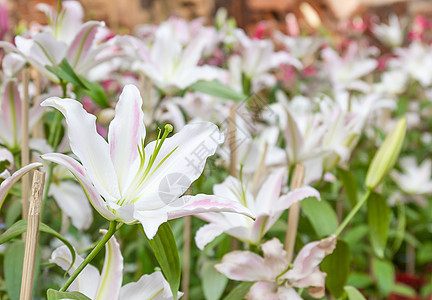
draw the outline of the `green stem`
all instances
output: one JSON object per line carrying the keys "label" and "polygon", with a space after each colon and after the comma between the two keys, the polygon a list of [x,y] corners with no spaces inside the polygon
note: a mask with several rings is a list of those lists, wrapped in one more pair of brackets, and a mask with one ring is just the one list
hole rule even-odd
{"label": "green stem", "polygon": [[346,217],[341,224],[337,229],[335,233],[336,237],[340,235],[340,234],[345,228],[348,224],[354,217],[356,214],[367,200],[369,198],[371,191],[372,190],[368,189],[361,200],[359,201]]}
{"label": "green stem", "polygon": [[108,231],[95,247],[90,253],[78,267],[69,278],[59,291],[64,293],[67,289],[72,283],[84,268],[89,264],[105,245],[114,234],[116,232],[117,228],[117,222],[115,221],[111,221],[110,224]]}

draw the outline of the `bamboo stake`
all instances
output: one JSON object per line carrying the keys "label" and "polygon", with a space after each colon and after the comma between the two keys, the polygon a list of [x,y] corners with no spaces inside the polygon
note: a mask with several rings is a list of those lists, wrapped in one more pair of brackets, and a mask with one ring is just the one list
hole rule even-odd
{"label": "bamboo stake", "polygon": [[[298,223],[300,211],[300,202],[296,202],[290,207],[289,212],[287,229],[286,233],[285,246],[287,253],[288,262],[292,261],[295,243],[296,236],[298,227]],[[301,187],[303,183],[305,172],[305,166],[301,164],[297,164],[294,171],[293,180],[291,190],[294,190]]]}
{"label": "bamboo stake", "polygon": [[[28,68],[24,68],[23,73],[23,86],[24,90],[23,97],[21,105],[21,166],[25,166],[30,163],[29,138],[29,76],[30,76]],[[22,218],[25,219],[27,218],[29,207],[29,200],[28,200],[30,185],[30,176],[31,175],[27,174],[22,177]]]}
{"label": "bamboo stake", "polygon": [[191,241],[191,230],[192,221],[191,216],[186,216],[184,219],[184,223],[183,244],[183,256],[182,279],[182,290],[183,294],[182,299],[187,300],[189,299],[189,289],[190,277],[190,273]]}
{"label": "bamboo stake", "polygon": [[31,300],[33,285],[36,255],[39,231],[40,217],[42,202],[43,191],[45,182],[45,173],[36,170],[34,173],[29,213],[28,215],[27,234],[24,259],[21,285],[20,300]]}
{"label": "bamboo stake", "polygon": [[228,137],[230,152],[230,175],[237,178],[237,163],[236,142],[236,107],[234,104],[230,109],[229,117],[228,122],[228,128],[229,130]]}

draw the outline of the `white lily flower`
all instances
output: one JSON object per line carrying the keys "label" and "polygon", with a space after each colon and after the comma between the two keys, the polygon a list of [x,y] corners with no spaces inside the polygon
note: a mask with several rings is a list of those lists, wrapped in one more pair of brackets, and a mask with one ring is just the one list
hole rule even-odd
{"label": "white lily flower", "polygon": [[403,172],[399,172],[394,169],[390,174],[392,178],[403,192],[412,195],[428,195],[432,194],[432,182],[431,177],[432,167],[432,163],[431,159],[426,159],[418,166],[416,157],[412,156],[407,156],[409,157],[404,157],[399,160],[399,164]]}
{"label": "white lily flower", "polygon": [[[169,300],[174,299],[168,283],[165,279],[160,271],[155,272],[149,275],[144,275],[136,282],[128,283],[122,287],[123,273],[123,259],[119,244],[113,235],[105,246],[105,260],[101,274],[95,266],[87,265],[70,286],[67,291],[77,291],[85,295],[91,299],[97,300],[99,299],[103,300],[107,299],[118,300]],[[74,263],[71,268],[72,256],[69,250],[66,246],[61,246],[54,251],[51,256],[50,262],[55,263],[70,274],[72,274],[84,260],[81,256],[77,255]],[[178,292],[178,297],[182,297],[182,293]],[[105,229],[100,232],[106,233]]]}
{"label": "white lily flower", "polygon": [[306,288],[309,295],[315,298],[322,298],[325,294],[325,280],[326,274],[320,271],[319,265],[325,256],[332,253],[336,245],[336,236],[331,236],[322,240],[306,244],[298,253],[290,269],[287,254],[279,240],[275,238],[261,245],[264,257],[249,251],[236,251],[226,254],[221,263],[214,266],[221,273],[233,280],[242,281],[256,281],[247,294],[245,299],[249,300],[274,299],[286,299],[301,300],[302,298],[297,293],[294,288]]}
{"label": "white lily flower", "polygon": [[313,55],[322,45],[325,41],[323,39],[312,36],[308,36],[304,37],[298,36],[293,37],[285,35],[279,31],[275,33],[276,39],[283,43],[283,44],[290,52],[294,57],[298,59],[302,59],[309,55]]}
{"label": "white lily flower", "polygon": [[379,40],[385,44],[392,47],[398,47],[402,45],[404,37],[403,29],[400,23],[397,15],[391,14],[389,17],[389,25],[383,24],[376,24],[372,27],[372,31]]}
{"label": "white lily flower", "polygon": [[205,30],[201,32],[188,43],[185,48],[178,40],[173,39],[171,26],[167,23],[162,23],[155,32],[154,41],[150,49],[147,45],[137,39],[129,38],[129,42],[136,48],[139,60],[134,63],[133,68],[143,72],[154,82],[154,84],[165,91],[169,91],[173,88],[184,89],[199,80],[212,80],[220,77],[222,70],[212,66],[207,65],[199,66],[198,64],[208,40]]}
{"label": "white lily flower", "polygon": [[234,201],[223,201],[214,197],[200,194],[196,196],[181,196],[202,173],[207,157],[213,155],[223,138],[216,125],[208,122],[189,124],[176,134],[169,138],[166,137],[173,129],[169,124],[161,137],[144,147],[145,129],[143,121],[142,100],[138,89],[132,85],[126,85],[116,106],[116,115],[109,125],[108,144],[96,131],[95,116],[88,114],[79,102],[72,99],[49,98],[42,103],[43,106],[52,106],[62,112],[68,125],[68,133],[72,151],[80,159],[81,163],[66,155],[56,153],[41,155],[43,159],[61,164],[71,171],[83,187],[91,203],[100,214],[109,220],[118,220],[128,224],[141,223],[148,237],[153,238],[161,224],[171,219],[206,211],[230,211],[250,215],[250,211]]}
{"label": "white lily flower", "polygon": [[289,208],[291,205],[308,197],[315,197],[320,199],[319,192],[310,187],[303,187],[290,192],[286,195],[280,196],[282,185],[283,176],[285,172],[282,167],[269,175],[254,196],[253,190],[257,187],[252,187],[237,179],[231,176],[227,177],[223,183],[214,185],[213,189],[215,197],[222,199],[229,199],[245,206],[251,210],[254,215],[256,215],[256,221],[242,215],[222,212],[223,213],[204,213],[196,216],[210,223],[198,229],[195,238],[198,248],[202,249],[217,236],[224,232],[239,239],[244,242],[257,245],[265,234],[279,218],[285,210]]}
{"label": "white lily flower", "polygon": [[[21,98],[19,94],[16,81],[12,80],[8,80],[4,82],[3,91],[3,96],[0,100],[0,144],[4,145],[11,150],[16,150],[20,148],[21,138],[21,126],[22,122],[21,109]],[[42,116],[44,110],[38,105],[31,107],[29,113],[29,128],[32,128]]]}
{"label": "white lily flower", "polygon": [[114,39],[102,44],[97,44],[95,39],[98,29],[105,26],[104,22],[90,21],[82,24],[82,10],[78,1],[66,1],[62,3],[63,9],[58,16],[56,11],[46,5],[39,6],[47,15],[50,26],[42,27],[42,31],[35,34],[30,37],[15,36],[15,45],[7,42],[0,42],[0,46],[9,52],[15,53],[20,55],[46,77],[57,83],[58,78],[52,73],[46,69],[46,66],[56,66],[65,58],[77,74],[85,75],[96,66],[111,59],[119,54],[111,48],[115,43]]}

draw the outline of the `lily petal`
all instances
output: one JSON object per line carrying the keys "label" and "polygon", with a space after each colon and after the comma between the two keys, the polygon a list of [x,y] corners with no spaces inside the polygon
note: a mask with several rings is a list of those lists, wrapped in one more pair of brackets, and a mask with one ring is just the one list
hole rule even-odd
{"label": "lily petal", "polygon": [[49,191],[49,195],[54,197],[57,203],[65,214],[70,217],[73,225],[79,230],[84,230],[89,228],[93,220],[92,209],[83,190],[81,186],[80,186],[74,182],[68,181],[62,181],[58,183],[51,183]]}
{"label": "lily petal", "polygon": [[224,228],[222,227],[218,224],[207,224],[198,229],[196,233],[195,238],[195,242],[197,246],[200,250],[203,250],[206,245],[212,241],[218,236],[224,232]]}
{"label": "lily petal", "polygon": [[[100,279],[95,298],[93,299],[118,299],[123,278],[123,258],[120,250],[120,246],[113,235],[105,246],[105,258],[103,267]],[[100,230],[101,233],[105,234],[108,232],[105,230]]]}
{"label": "lily petal", "polygon": [[295,190],[288,193],[287,195],[280,197],[276,207],[274,208],[275,212],[279,212],[283,211],[287,209],[293,204],[306,198],[310,197],[314,197],[320,200],[320,195],[318,191],[311,187],[307,186],[305,187],[299,188]]}
{"label": "lily petal", "polygon": [[6,161],[10,163],[8,164],[12,166],[14,164],[14,160],[13,155],[9,150],[2,148],[0,150],[0,162],[3,162]]}
{"label": "lily petal", "polygon": [[[68,291],[77,291],[82,293],[88,297],[93,299],[96,293],[97,285],[100,279],[99,271],[92,265],[88,264],[81,272],[78,277],[74,280],[68,289]],[[61,267],[65,271],[69,270],[70,276],[78,267],[84,260],[81,256],[77,255],[73,266],[69,269],[72,262],[72,256],[68,248],[64,245],[54,250],[49,261],[50,263],[54,263]]]}
{"label": "lily petal", "polygon": [[135,176],[139,165],[139,158],[138,146],[145,137],[146,133],[143,119],[144,115],[141,108],[142,104],[142,99],[139,91],[135,85],[125,85],[115,109],[115,116],[109,126],[109,132],[108,137],[111,157],[116,171],[121,191],[128,185],[130,180]]}
{"label": "lily petal", "polygon": [[91,47],[97,31],[100,26],[104,26],[104,22],[90,21],[81,25],[81,27],[70,45],[66,56],[72,67],[75,68],[80,60],[84,59]]}
{"label": "lily petal", "polygon": [[207,212],[231,212],[238,213],[254,218],[254,214],[247,208],[236,201],[234,201],[212,195],[200,194],[194,195],[196,196],[188,195],[184,196],[175,201],[167,206],[168,219],[172,219],[195,214]]}
{"label": "lily petal", "polygon": [[9,191],[16,182],[23,176],[33,169],[40,167],[44,164],[40,163],[35,162],[37,163],[32,163],[20,169],[15,172],[9,177],[4,180],[0,185],[0,209]]}
{"label": "lily petal", "polygon": [[216,270],[224,275],[230,279],[238,281],[251,281],[268,280],[272,281],[274,278],[264,262],[264,259],[258,255],[252,252],[248,251],[234,251],[224,255],[221,263],[215,265]]}
{"label": "lily petal", "polygon": [[50,106],[55,108],[61,112],[65,117],[68,127],[68,134],[71,148],[74,153],[81,161],[89,177],[99,193],[108,201],[116,202],[120,197],[120,193],[116,174],[109,152],[109,147],[106,141],[97,133],[95,123],[96,117],[86,112],[81,103],[72,99],[61,99],[57,97],[52,97],[42,102],[41,106]]}
{"label": "lily petal", "polygon": [[75,160],[67,155],[57,153],[43,154],[41,158],[61,165],[67,168],[77,179],[83,188],[89,200],[94,208],[103,216],[109,220],[115,220],[116,216],[109,210],[108,211],[105,201],[101,197],[98,192],[89,179],[86,175],[84,168]]}
{"label": "lily petal", "polygon": [[[172,293],[168,283],[165,279],[160,271],[157,271],[149,275],[144,275],[136,282],[129,283],[121,288],[119,300],[168,300],[173,299]],[[178,299],[184,294],[179,292]]]}

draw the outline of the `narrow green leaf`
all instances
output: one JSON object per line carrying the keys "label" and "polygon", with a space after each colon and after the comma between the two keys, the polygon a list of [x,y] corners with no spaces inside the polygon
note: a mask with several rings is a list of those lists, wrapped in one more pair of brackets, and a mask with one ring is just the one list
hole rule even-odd
{"label": "narrow green leaf", "polygon": [[47,299],[50,300],[68,299],[85,300],[90,300],[90,298],[79,292],[62,292],[51,289],[50,288],[47,292]]}
{"label": "narrow green leaf", "polygon": [[340,298],[343,294],[350,270],[350,251],[349,246],[346,242],[342,240],[338,240],[336,247],[333,252],[333,253],[325,257],[321,264],[321,270],[327,273],[327,276],[325,282],[326,287],[335,298]]}
{"label": "narrow green leaf", "polygon": [[383,296],[386,296],[393,290],[395,278],[395,272],[394,267],[391,263],[387,261],[374,258],[372,263],[372,267],[374,275],[377,281],[378,289]]}
{"label": "narrow green leaf", "polygon": [[366,299],[355,287],[349,286],[345,286],[344,289],[347,294],[348,299],[351,300],[366,300]]}
{"label": "narrow green leaf", "polygon": [[242,282],[236,286],[224,299],[225,300],[239,300],[243,299],[254,283],[255,282]]}
{"label": "narrow green leaf", "polygon": [[347,284],[347,285],[352,286],[358,288],[365,288],[373,284],[373,282],[369,274],[363,273],[361,273],[351,272],[348,279]]}
{"label": "narrow green leaf", "polygon": [[93,101],[103,108],[108,108],[109,106],[108,100],[104,90],[100,84],[93,82],[88,81],[85,77],[78,75],[78,76],[85,86],[83,93],[88,95]]}
{"label": "narrow green leaf", "polygon": [[177,293],[179,289],[180,283],[180,278],[181,274],[180,263],[178,251],[173,233],[169,224],[166,222],[160,225],[157,233],[152,240],[147,239],[164,274],[169,284],[175,300],[177,299]]}
{"label": "narrow green leaf", "polygon": [[59,65],[55,66],[45,66],[45,68],[54,74],[60,79],[66,82],[71,83],[75,86],[77,87],[86,88],[86,86],[75,72],[68,62],[66,58],[64,58],[60,63]]}
{"label": "narrow green leaf", "polygon": [[409,298],[415,297],[417,296],[417,292],[411,287],[407,285],[400,283],[396,283],[393,287],[392,292],[401,296]]}
{"label": "narrow green leaf", "polygon": [[388,206],[384,197],[376,193],[372,193],[367,201],[367,216],[369,228],[369,234],[372,246],[376,255],[380,258],[384,258],[384,252],[387,242],[391,211],[390,207]]}
{"label": "narrow green leaf", "polygon": [[188,87],[194,91],[200,92],[221,98],[226,99],[238,101],[242,101],[246,100],[249,96],[237,92],[230,87],[219,82],[215,80],[213,81],[205,81],[201,80]]}
{"label": "narrow green leaf", "polygon": [[357,193],[358,189],[358,185],[356,180],[353,174],[349,170],[345,170],[341,168],[337,168],[338,176],[339,178],[342,182],[344,189],[346,195],[351,205],[353,208],[358,201],[358,197]]}
{"label": "narrow green leaf", "polygon": [[[0,245],[11,240],[27,231],[27,220],[20,220],[15,223],[2,234],[0,236]],[[54,236],[64,243],[70,251],[72,255],[72,265],[75,260],[75,251],[73,247],[67,239],[44,223],[40,223],[39,231],[45,232]]]}
{"label": "narrow green leaf", "polygon": [[[14,242],[7,245],[4,255],[4,277],[6,285],[6,289],[11,300],[18,300],[20,297],[20,292],[22,276],[23,264],[25,248],[25,244],[22,240],[18,240]],[[40,257],[40,249],[38,248],[36,259],[35,271],[34,276],[35,280],[34,281],[36,284],[39,273]]]}
{"label": "narrow green leaf", "polygon": [[204,295],[206,300],[218,300],[222,295],[228,282],[228,278],[221,274],[217,272],[214,265],[220,262],[218,261],[208,261],[203,264],[202,271],[202,284]]}
{"label": "narrow green leaf", "polygon": [[301,206],[302,210],[303,210],[319,238],[327,236],[333,233],[337,230],[338,225],[337,218],[336,214],[330,204],[324,200],[319,201],[315,198],[307,198],[302,201]]}

